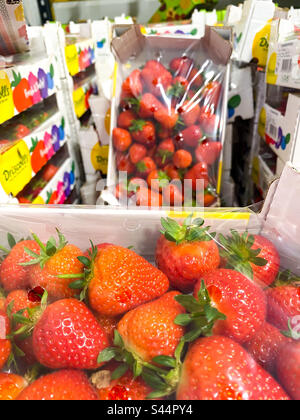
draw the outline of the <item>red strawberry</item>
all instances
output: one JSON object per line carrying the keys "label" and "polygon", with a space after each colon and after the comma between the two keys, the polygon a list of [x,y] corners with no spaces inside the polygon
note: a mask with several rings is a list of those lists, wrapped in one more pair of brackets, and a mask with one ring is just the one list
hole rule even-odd
{"label": "red strawberry", "polygon": [[217,268],[220,263],[219,249],[208,232],[207,228],[201,228],[204,222],[202,219],[197,219],[193,222],[190,217],[184,221],[182,226],[172,219],[162,219],[162,225],[164,229],[164,234],[159,238],[156,249],[156,261],[158,268],[164,272],[170,281],[171,285],[175,288],[185,292],[191,292],[199,278]]}
{"label": "red strawberry", "polygon": [[119,401],[126,400],[130,401],[145,400],[152,390],[140,377],[136,378],[128,369],[120,378],[114,379],[113,375],[117,368],[123,366],[111,363],[105,369],[94,374],[91,379],[98,393],[99,400],[110,401]]}
{"label": "red strawberry", "polygon": [[204,163],[198,163],[191,169],[185,174],[184,179],[188,181],[191,181],[191,186],[194,192],[195,191],[203,191],[208,187],[209,183],[208,166]]}
{"label": "red strawberry", "polygon": [[55,176],[58,171],[59,168],[57,166],[50,164],[48,164],[43,171],[43,172],[42,176],[45,181],[48,182]]}
{"label": "red strawberry", "polygon": [[177,400],[289,400],[288,396],[276,381],[254,361],[252,357],[238,344],[228,338],[219,336],[198,339],[188,351],[183,367],[182,374],[177,392]]}
{"label": "red strawberry", "polygon": [[187,78],[189,77],[189,75],[193,68],[193,60],[185,56],[181,57],[178,57],[173,59],[170,63],[170,69],[174,72],[176,76],[181,76]]}
{"label": "red strawberry", "polygon": [[157,148],[156,153],[156,162],[159,167],[163,167],[164,166],[171,161],[175,152],[175,147],[172,139],[168,138],[160,143]]}
{"label": "red strawberry", "polygon": [[176,86],[179,90],[179,94],[181,91],[181,98],[187,89],[189,85],[189,81],[185,78],[181,76],[178,76],[173,79],[173,86]]}
{"label": "red strawberry", "polygon": [[263,326],[250,341],[245,343],[245,347],[252,356],[262,367],[268,371],[273,374],[275,371],[275,365],[277,357],[282,347],[288,343],[288,339],[275,327],[270,324],[266,323]]}
{"label": "red strawberry", "polygon": [[192,164],[193,158],[190,152],[187,151],[183,149],[179,149],[175,154],[173,158],[173,162],[176,168],[177,167],[179,169],[186,169]]}
{"label": "red strawberry", "polygon": [[160,125],[157,129],[157,136],[162,140],[170,139],[172,136],[172,130],[170,129],[168,129]]}
{"label": "red strawberry", "polygon": [[181,176],[177,168],[172,164],[167,164],[163,169],[164,171],[171,180],[181,180]]}
{"label": "red strawberry", "polygon": [[0,370],[3,369],[3,368],[8,360],[11,353],[12,347],[10,340],[9,341],[6,337],[10,334],[10,322],[8,317],[4,311],[0,311]]}
{"label": "red strawberry", "polygon": [[220,155],[222,150],[222,144],[219,142],[214,142],[209,140],[205,140],[201,142],[201,143],[197,148],[195,152],[196,158],[198,162],[203,162],[207,164],[208,165],[212,165],[216,162]]}
{"label": "red strawberry", "polygon": [[131,174],[135,171],[135,167],[134,165],[131,161],[129,155],[121,153],[117,153],[116,160],[118,172],[128,172],[126,173]]}
{"label": "red strawberry", "polygon": [[221,254],[228,266],[232,267],[239,271],[258,284],[264,287],[271,285],[275,280],[279,271],[280,265],[280,258],[276,247],[267,239],[259,235],[249,235],[247,231],[242,235],[232,229],[232,235],[226,238],[222,235],[220,235],[220,240],[223,246]]}
{"label": "red strawberry", "polygon": [[94,316],[86,306],[85,304],[74,299],[65,299],[56,302],[48,306],[35,326],[33,333],[33,346],[35,355],[40,364],[52,369],[96,369],[101,365],[97,360],[99,353],[108,346],[108,340],[106,334]]}
{"label": "red strawberry", "polygon": [[117,150],[121,152],[125,152],[131,145],[132,143],[132,139],[130,134],[129,131],[125,130],[121,128],[115,128],[113,131],[113,142],[114,146]]}
{"label": "red strawberry", "polygon": [[118,122],[117,123],[118,127],[128,130],[130,127],[132,123],[136,118],[136,114],[132,111],[130,110],[126,110],[128,111],[121,112],[118,118]]}
{"label": "red strawberry", "polygon": [[199,69],[193,68],[190,73],[188,80],[192,87],[199,88],[201,88],[204,82],[204,79]]}
{"label": "red strawberry", "polygon": [[[10,307],[10,311],[12,315],[17,313],[17,312],[25,310],[22,315],[28,318],[28,314],[26,309],[31,309],[40,305],[40,301],[34,301],[30,300],[30,296],[28,292],[27,291],[22,289],[23,290],[16,290],[9,293],[6,299],[5,306],[6,311],[8,307]],[[42,293],[43,294],[44,290]]]}
{"label": "red strawberry", "polygon": [[16,400],[16,399],[22,391],[24,389],[25,389],[28,384],[26,380],[22,377],[18,375],[10,373],[0,373],[0,401],[9,401]]}
{"label": "red strawberry", "polygon": [[156,60],[151,60],[147,61],[144,68],[151,70],[156,76],[158,76],[162,73],[168,72],[168,71],[164,65],[158,61]]}
{"label": "red strawberry", "polygon": [[158,74],[154,73],[152,69],[150,68],[145,67],[141,72],[142,78],[146,86],[146,88],[149,92],[158,97],[162,96],[170,87],[173,79],[171,73],[170,73],[166,70]]}
{"label": "red strawberry", "polygon": [[146,147],[141,144],[133,144],[130,149],[129,152],[131,162],[135,165],[144,158],[145,158],[147,154],[147,150]]}
{"label": "red strawberry", "polygon": [[128,192],[131,193],[135,193],[141,188],[146,188],[147,190],[147,183],[145,179],[136,177],[131,179],[128,185]]}
{"label": "red strawberry", "polygon": [[164,205],[167,204],[167,205],[176,206],[181,206],[183,202],[182,186],[180,186],[176,184],[169,184],[169,185],[163,188],[163,195]]}
{"label": "red strawberry", "polygon": [[[226,316],[226,320],[221,320],[216,323],[213,330],[214,334],[220,334],[225,335],[241,343],[248,341],[253,338],[263,325],[265,321],[267,311],[265,293],[257,286],[240,273],[236,271],[225,269],[218,269],[202,276],[202,278],[214,307]],[[202,286],[201,278],[196,285],[194,292],[194,296],[196,299]]]}
{"label": "red strawberry", "polygon": [[151,172],[150,173],[147,178],[147,182],[150,189],[152,189],[156,191],[162,191],[163,188],[167,185],[168,185],[170,180],[166,173],[162,171],[155,170]]}
{"label": "red strawberry", "polygon": [[159,122],[164,128],[169,129],[173,129],[176,125],[178,121],[179,116],[175,109],[168,110],[170,109],[164,107],[159,109],[154,113],[154,116],[155,120]]}
{"label": "red strawberry", "polygon": [[201,111],[201,109],[197,102],[193,102],[192,100],[190,101],[185,101],[183,105],[178,109],[178,112],[182,118],[184,122],[184,123],[187,127],[192,126],[198,121]]}
{"label": "red strawberry", "polygon": [[137,98],[141,95],[143,91],[143,87],[141,77],[141,71],[137,69],[133,71],[130,75],[123,83],[122,88],[122,92],[125,97],[132,97]]}
{"label": "red strawberry", "polygon": [[140,143],[148,147],[150,147],[154,145],[156,141],[156,132],[154,124],[152,122],[143,120],[135,120],[132,124],[129,129],[133,139],[139,143]]}
{"label": "red strawberry", "polygon": [[139,162],[138,163],[136,166],[138,173],[140,177],[147,177],[152,171],[156,169],[156,165],[152,158],[148,157],[145,157],[144,159]]}
{"label": "red strawberry", "polygon": [[175,137],[175,142],[177,143],[178,147],[196,147],[200,144],[199,143],[203,138],[203,133],[200,127],[196,125],[192,125],[185,129],[181,132]]}
{"label": "red strawberry", "polygon": [[199,120],[201,128],[207,137],[212,137],[212,138],[216,137],[216,135],[218,131],[220,123],[220,118],[216,115],[208,111],[204,111],[202,110],[200,114]]}
{"label": "red strawberry", "polygon": [[27,387],[19,396],[17,400],[29,400],[58,401],[75,401],[98,400],[98,397],[96,391],[90,383],[85,373],[75,370],[62,370],[44,376],[38,379]]}
{"label": "red strawberry", "polygon": [[217,112],[220,100],[220,98],[222,91],[222,84],[217,81],[213,81],[213,82],[208,83],[205,87],[203,94],[204,100],[204,107],[208,110],[213,114]]}
{"label": "red strawberry", "polygon": [[277,360],[277,375],[279,380],[283,386],[289,394],[294,400],[300,400],[300,341],[291,343],[286,346],[281,348]]}
{"label": "red strawberry", "polygon": [[275,326],[281,330],[286,330],[288,327],[288,321],[292,318],[300,314],[300,290],[299,286],[288,285],[284,286],[284,285],[273,288],[269,288],[266,292],[268,304],[268,321]]}
{"label": "red strawberry", "polygon": [[2,263],[0,269],[0,282],[3,287],[7,292],[28,287],[30,283],[29,278],[29,274],[30,268],[19,265],[33,260],[33,257],[26,252],[26,248],[32,252],[39,253],[39,245],[34,241],[29,241],[22,241],[15,245],[13,247],[9,254],[6,258]]}
{"label": "red strawberry", "polygon": [[136,205],[140,207],[147,207],[152,208],[161,207],[163,202],[162,195],[154,190],[151,190],[147,188],[142,187],[137,191],[136,195],[135,200]]}
{"label": "red strawberry", "polygon": [[139,103],[139,117],[143,119],[152,118],[157,111],[164,108],[163,104],[153,95],[151,93],[147,93],[142,96],[142,97]]}
{"label": "red strawberry", "polygon": [[160,296],[168,290],[169,286],[169,282],[165,275],[133,251],[128,249],[116,246],[104,248],[101,253],[94,257],[92,264],[92,271],[88,281],[89,286],[88,288],[89,302],[92,309],[101,314],[113,317],[120,315],[144,303],[152,300]]}

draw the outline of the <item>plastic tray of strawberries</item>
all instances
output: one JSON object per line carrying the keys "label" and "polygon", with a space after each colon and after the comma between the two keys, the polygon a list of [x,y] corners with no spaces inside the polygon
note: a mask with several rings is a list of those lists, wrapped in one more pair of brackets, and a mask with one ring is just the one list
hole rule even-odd
{"label": "plastic tray of strawberries", "polygon": [[184,40],[177,36],[170,39],[168,43],[162,40],[153,46],[153,37],[147,37],[142,50],[125,62],[120,62],[117,80],[117,95],[118,116],[112,133],[112,137],[115,154],[115,171],[127,173],[127,182],[117,183],[115,194],[117,198],[127,196],[141,206],[160,206],[165,203],[180,207],[183,201],[194,206],[212,206],[218,199],[219,163],[222,156],[225,115],[224,111],[227,91],[226,65],[215,62],[200,45],[198,40]]}
{"label": "plastic tray of strawberries", "polygon": [[209,212],[204,219],[191,215],[184,219],[168,218],[164,212],[137,211],[128,213],[83,209],[11,208],[1,208],[0,230],[2,261],[0,269],[1,296],[0,303],[0,400],[16,399],[25,400],[143,400],[148,399],[173,400],[264,400],[299,399],[300,382],[299,361],[300,354],[299,329],[300,305],[299,278],[280,266],[280,257],[274,244],[260,234],[262,225],[258,216],[251,214],[247,230],[240,217],[224,218],[221,223]]}

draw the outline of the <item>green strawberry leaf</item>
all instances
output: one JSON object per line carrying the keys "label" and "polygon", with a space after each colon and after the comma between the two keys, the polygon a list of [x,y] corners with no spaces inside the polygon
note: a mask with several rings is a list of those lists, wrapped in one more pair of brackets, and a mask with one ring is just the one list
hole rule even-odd
{"label": "green strawberry leaf", "polygon": [[112,374],[111,377],[112,380],[117,380],[124,376],[127,373],[128,369],[129,369],[127,364],[122,364],[116,368]]}

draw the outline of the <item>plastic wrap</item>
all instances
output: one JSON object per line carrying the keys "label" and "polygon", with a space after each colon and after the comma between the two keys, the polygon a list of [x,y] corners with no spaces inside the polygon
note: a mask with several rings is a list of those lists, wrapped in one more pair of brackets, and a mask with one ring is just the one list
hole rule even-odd
{"label": "plastic wrap", "polygon": [[[9,339],[13,340],[19,376],[23,376],[37,360],[41,363],[30,385],[19,395],[19,399],[86,399],[85,386],[89,383],[95,399],[123,399],[234,400],[299,399],[299,321],[300,312],[299,279],[290,269],[296,247],[276,248],[284,238],[288,238],[291,225],[283,225],[280,217],[288,211],[278,212],[278,198],[281,186],[270,194],[261,215],[248,209],[175,212],[136,210],[125,211],[88,208],[0,207],[0,242],[4,260],[0,272],[0,283],[4,291],[0,302],[14,321]],[[27,256],[27,261],[38,256],[39,248],[44,258],[38,263],[23,266],[22,292],[17,292],[20,271],[11,280],[5,266],[22,263],[25,254],[10,249],[21,250],[23,245],[15,242],[32,235],[37,242]],[[64,373],[73,367],[85,377],[78,394],[71,375]],[[37,324],[33,326],[33,342],[19,324],[30,325],[31,315]],[[88,298],[84,299],[80,277],[84,272],[91,281],[86,287]],[[1,358],[1,373],[16,373],[15,365],[9,365]],[[68,375],[61,395],[57,384],[57,375]],[[18,301],[9,305],[13,298],[25,294],[28,300],[25,304]],[[75,312],[69,313],[71,304],[80,311],[81,321],[79,325]],[[56,229],[60,229],[59,248],[55,248]],[[116,264],[112,257],[116,251],[123,257]],[[28,304],[43,312],[24,311]],[[113,302],[107,305],[111,298],[106,286],[115,293]],[[130,315],[131,323],[125,332],[124,324]],[[93,332],[93,340],[89,340],[90,333],[86,327],[86,323]],[[91,246],[91,241],[100,248],[87,251]],[[98,336],[105,323],[106,335]],[[66,264],[54,267],[63,257]],[[0,346],[7,344],[7,339],[0,338]],[[73,265],[80,254],[81,265]],[[152,275],[160,279],[160,290]],[[59,315],[54,310],[65,304]],[[103,280],[107,274],[110,280],[109,285]],[[94,302],[97,295],[103,306]],[[45,289],[48,293],[48,303],[46,308]],[[116,365],[110,360],[117,355]],[[94,294],[96,286],[102,293]],[[30,272],[39,272],[38,278]],[[119,391],[125,385],[126,393]],[[0,309],[0,319],[5,318]],[[16,353],[16,346],[23,350]],[[45,380],[49,387],[42,387]],[[61,235],[69,242],[68,247]],[[98,275],[101,280],[97,287]]]}
{"label": "plastic wrap", "polygon": [[[228,64],[231,53],[231,44],[209,27],[195,29],[191,32],[187,31],[160,30],[161,36],[150,30],[144,29],[137,25],[120,37],[113,40],[113,49],[118,61],[118,66],[116,72],[112,116],[112,141],[114,149],[110,156],[108,179],[109,186],[117,185],[117,190],[127,188],[128,196],[132,198],[132,193],[136,184],[140,185],[142,181],[144,186],[137,191],[143,198],[136,197],[136,204],[145,205],[150,194],[149,189],[157,196],[156,205],[165,203],[179,205],[184,202],[190,205],[213,205],[217,200],[220,192],[221,168],[225,125],[227,116]],[[118,185],[118,175],[121,171],[127,173],[127,185]],[[171,183],[176,191],[176,199],[169,192]],[[128,189],[131,180],[133,187]]]}

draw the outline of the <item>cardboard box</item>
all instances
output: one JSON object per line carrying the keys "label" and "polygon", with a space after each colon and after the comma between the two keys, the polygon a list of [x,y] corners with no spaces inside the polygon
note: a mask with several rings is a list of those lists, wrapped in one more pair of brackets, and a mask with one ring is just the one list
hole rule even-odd
{"label": "cardboard box", "polygon": [[252,75],[251,68],[248,67],[240,69],[233,64],[231,68],[232,69],[231,76],[230,86],[228,96],[228,114],[229,122],[235,121],[235,118],[240,117],[244,119],[250,119],[254,117],[254,105],[253,90]]}

